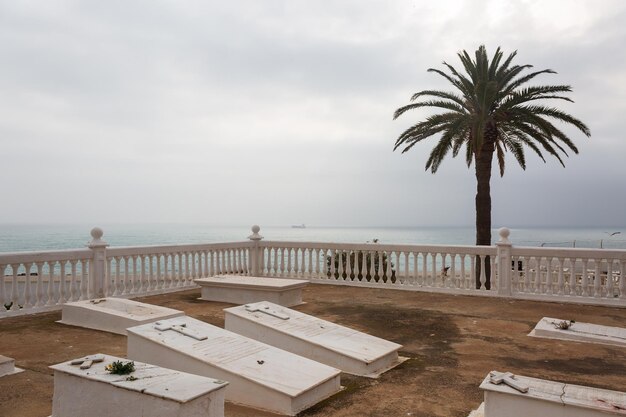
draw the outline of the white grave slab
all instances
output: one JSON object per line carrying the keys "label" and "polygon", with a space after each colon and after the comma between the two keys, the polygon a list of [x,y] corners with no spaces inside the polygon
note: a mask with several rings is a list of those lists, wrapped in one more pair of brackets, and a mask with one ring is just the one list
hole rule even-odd
{"label": "white grave slab", "polygon": [[401,345],[373,336],[272,303],[264,301],[225,309],[225,328],[231,331],[328,365],[356,375],[375,377],[401,363],[398,354]]}
{"label": "white grave slab", "polygon": [[51,366],[54,371],[53,417],[136,417],[140,416],[161,417],[224,417],[224,396],[227,382],[190,374],[135,361],[135,371],[129,375],[111,375],[104,367],[115,361],[127,362],[127,359],[99,354],[90,357]]}
{"label": "white grave slab", "polygon": [[63,305],[60,323],[126,335],[126,328],[135,326],[163,319],[181,316],[185,313],[177,310],[121,298],[103,298],[67,303]]}
{"label": "white grave slab", "polygon": [[502,374],[493,370],[484,380],[480,386],[484,391],[485,400],[484,405],[484,417],[606,417],[610,415],[617,415],[624,416],[626,412],[626,393],[569,384],[515,375],[512,379],[518,384],[527,387],[527,392],[522,392],[505,383],[495,384],[491,382],[492,375]]}
{"label": "white grave slab", "polygon": [[0,378],[7,375],[11,375],[24,371],[22,369],[15,367],[15,359],[0,355]]}
{"label": "white grave slab", "polygon": [[340,371],[336,369],[259,342],[189,317],[181,317],[161,321],[128,329],[128,357],[134,359],[201,375],[227,380],[230,384],[226,391],[226,399],[234,403],[282,414],[293,415],[340,391]]}
{"label": "white grave slab", "polygon": [[308,281],[304,280],[260,277],[244,276],[235,276],[219,275],[212,277],[193,280],[201,287],[201,295],[200,299],[208,301],[226,302],[236,304],[242,304],[263,301],[270,301],[277,304],[289,307],[302,304],[302,289],[308,285]]}
{"label": "white grave slab", "polygon": [[612,345],[626,347],[626,329],[617,327],[606,326],[579,322],[574,323],[566,330],[556,328],[555,325],[565,320],[543,317],[530,333],[529,336],[584,342]]}

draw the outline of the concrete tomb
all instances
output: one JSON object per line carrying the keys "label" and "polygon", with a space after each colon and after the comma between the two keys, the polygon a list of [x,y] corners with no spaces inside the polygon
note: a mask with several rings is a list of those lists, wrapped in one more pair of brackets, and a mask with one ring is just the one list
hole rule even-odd
{"label": "concrete tomb", "polygon": [[473,416],[488,417],[606,417],[610,415],[626,415],[626,393],[568,384],[492,371],[483,381],[480,386],[484,393],[484,403],[482,413],[480,408],[474,412]]}
{"label": "concrete tomb", "polygon": [[15,359],[0,355],[0,377],[14,374],[24,371],[22,369],[15,367]]}
{"label": "concrete tomb", "polygon": [[139,362],[134,362],[135,371],[125,375],[111,374],[106,367],[116,361],[128,362],[126,359],[100,354],[50,366],[54,371],[53,417],[134,417],[139,416],[162,417],[224,417],[224,396],[227,382],[186,373]]}
{"label": "concrete tomb", "polygon": [[220,275],[212,277],[193,280],[201,287],[201,300],[241,304],[263,301],[270,301],[277,304],[289,307],[302,304],[302,289],[308,285],[308,281],[304,280],[243,276],[232,276]]}
{"label": "concrete tomb", "polygon": [[60,323],[126,335],[126,328],[168,318],[182,316],[184,312],[177,310],[120,298],[104,298],[67,303],[63,305]]}
{"label": "concrete tomb", "polygon": [[282,414],[293,415],[340,391],[340,371],[336,369],[256,341],[209,324],[189,317],[179,317],[128,329],[128,357],[134,359],[197,374],[227,380],[230,384],[226,391],[226,401]]}
{"label": "concrete tomb", "polygon": [[[626,328],[613,327],[579,322],[572,322],[570,321],[544,317],[538,323],[528,336],[585,342],[612,345],[626,347]],[[568,327],[564,330],[562,327]]]}
{"label": "concrete tomb", "polygon": [[401,345],[373,336],[272,303],[264,301],[225,309],[225,329],[243,335],[342,370],[347,373],[364,376],[375,377],[401,363],[398,354]]}

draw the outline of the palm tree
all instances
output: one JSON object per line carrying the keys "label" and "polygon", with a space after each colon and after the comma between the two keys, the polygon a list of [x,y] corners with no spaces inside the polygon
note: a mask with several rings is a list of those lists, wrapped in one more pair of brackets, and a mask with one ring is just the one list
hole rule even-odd
{"label": "palm tree", "polygon": [[[403,154],[419,142],[432,136],[438,136],[439,140],[431,152],[425,167],[434,174],[449,151],[455,158],[465,145],[465,160],[469,168],[474,161],[477,186],[475,202],[476,214],[476,245],[491,245],[491,206],[490,185],[493,155],[497,156],[500,174],[504,174],[506,151],[510,152],[522,168],[526,168],[525,147],[531,149],[545,162],[543,152],[553,156],[564,166],[561,155],[568,156],[567,149],[578,154],[578,149],[566,134],[552,123],[557,121],[572,125],[586,135],[591,136],[588,127],[578,119],[556,108],[535,102],[555,99],[573,102],[562,94],[573,91],[569,85],[528,86],[524,85],[540,74],[552,74],[556,72],[549,69],[525,73],[533,65],[511,65],[517,52],[512,52],[503,62],[503,52],[498,48],[490,61],[485,47],[481,45],[475,53],[474,61],[466,51],[458,52],[465,74],[458,71],[450,64],[443,62],[449,73],[433,68],[427,70],[442,76],[454,86],[457,91],[451,92],[432,90],[420,91],[411,97],[411,103],[396,110],[394,114],[394,120],[409,110],[425,107],[434,107],[445,111],[425,118],[402,133],[395,142],[394,150],[401,148]],[[487,280],[485,288],[490,289],[490,272],[486,261]],[[476,273],[476,286],[480,288],[479,273]]]}

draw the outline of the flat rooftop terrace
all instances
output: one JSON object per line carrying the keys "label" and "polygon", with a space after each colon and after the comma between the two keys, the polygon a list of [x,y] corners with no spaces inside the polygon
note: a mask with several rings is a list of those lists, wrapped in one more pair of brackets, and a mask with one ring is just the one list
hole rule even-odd
{"label": "flat rooftop terrace", "polygon": [[[488,372],[494,369],[539,378],[626,392],[626,350],[619,347],[527,337],[541,317],[555,317],[611,326],[626,327],[626,309],[443,294],[311,284],[302,292],[305,303],[294,309],[402,344],[401,355],[411,359],[375,380],[342,374],[344,391],[304,412],[302,416],[336,417],[359,416],[465,417],[482,402],[483,393],[477,388]],[[47,366],[82,356],[99,352],[122,357],[126,356],[126,336],[58,324],[62,313],[58,312],[0,319],[0,354],[16,359],[16,365],[26,371],[0,379],[0,417],[43,417],[51,414],[54,373]],[[181,310],[191,317],[222,327],[225,323],[222,309],[233,305],[196,300],[201,294],[198,289],[158,296],[136,298],[140,301]],[[256,417],[274,415],[227,404],[225,413],[226,417]]]}

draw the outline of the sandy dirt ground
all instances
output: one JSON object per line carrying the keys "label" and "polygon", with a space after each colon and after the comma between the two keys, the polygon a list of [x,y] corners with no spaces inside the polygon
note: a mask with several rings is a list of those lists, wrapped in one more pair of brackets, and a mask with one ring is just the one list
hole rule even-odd
{"label": "sandy dirt ground", "polygon": [[[375,380],[342,374],[343,391],[300,414],[309,417],[341,417],[352,416],[375,417],[464,417],[481,403],[483,394],[477,387],[490,370],[508,371],[522,375],[626,392],[626,348],[528,337],[527,335],[540,318],[547,316],[626,328],[626,309],[535,302],[479,297],[445,295],[416,292],[318,285],[310,285],[302,294],[306,304],[296,307],[298,310],[402,344],[401,355],[411,359]],[[17,366],[26,370],[22,373],[0,378],[0,417],[44,417],[50,415],[53,390],[53,374],[48,365],[99,352],[123,357],[126,353],[126,337],[118,335],[59,324],[60,312],[0,319],[0,354],[15,358]],[[187,315],[221,327],[224,323],[223,309],[232,305],[197,300],[200,290],[189,291],[143,298],[137,300],[185,311]],[[226,417],[258,417],[275,415],[226,404]]]}

